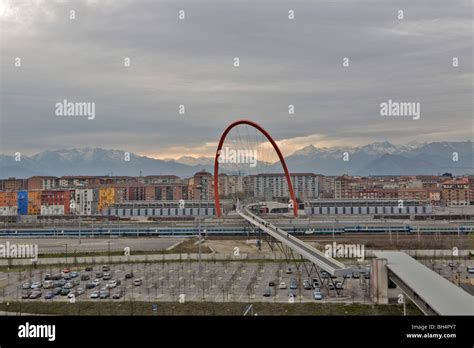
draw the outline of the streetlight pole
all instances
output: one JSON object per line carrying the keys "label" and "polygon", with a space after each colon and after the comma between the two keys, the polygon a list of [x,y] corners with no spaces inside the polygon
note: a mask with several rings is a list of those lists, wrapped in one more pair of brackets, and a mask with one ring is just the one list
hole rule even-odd
{"label": "streetlight pole", "polygon": [[198,216],[198,231],[199,235],[198,246],[199,250],[198,259],[199,275],[200,277],[202,276],[202,272],[201,255],[201,220]]}

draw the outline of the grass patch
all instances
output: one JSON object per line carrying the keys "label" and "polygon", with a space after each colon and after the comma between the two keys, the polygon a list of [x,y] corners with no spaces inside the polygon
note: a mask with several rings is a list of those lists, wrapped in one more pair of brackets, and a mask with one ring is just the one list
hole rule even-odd
{"label": "grass patch", "polygon": [[[149,316],[153,315],[152,304],[158,304],[156,315],[165,316],[181,315],[186,316],[200,315],[213,316],[241,316],[247,304],[234,302],[221,303],[205,302],[188,302],[184,304],[164,302],[143,302],[121,301],[113,302],[109,301],[103,302],[84,301],[73,304],[62,302],[19,301],[7,303],[0,303],[0,311],[18,312],[36,314],[59,315],[83,315],[87,316],[98,315],[116,315]],[[265,316],[324,316],[328,315],[335,316],[378,316],[382,315],[403,316],[403,307],[398,305],[353,304],[333,303],[254,303],[254,313]],[[407,304],[407,315],[422,315],[418,308],[412,304]]]}

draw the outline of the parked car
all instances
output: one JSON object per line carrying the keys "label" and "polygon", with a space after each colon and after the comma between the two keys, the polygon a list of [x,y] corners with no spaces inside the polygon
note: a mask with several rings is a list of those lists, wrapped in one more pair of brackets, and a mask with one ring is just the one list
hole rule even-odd
{"label": "parked car", "polygon": [[279,289],[287,289],[286,283],[284,282],[280,282],[279,287]]}
{"label": "parked car", "polygon": [[296,289],[298,288],[298,284],[296,280],[297,279],[292,278],[290,281],[290,289]]}
{"label": "parked car", "polygon": [[359,279],[360,277],[360,276],[359,272],[353,272],[352,277],[354,279]]}
{"label": "parked car", "polygon": [[96,278],[102,278],[103,277],[103,273],[99,271],[98,271],[94,274],[96,274]]}
{"label": "parked car", "polygon": [[81,281],[86,281],[90,280],[90,276],[85,274],[84,273],[81,277]]}
{"label": "parked car", "polygon": [[51,280],[46,280],[45,282],[44,280],[43,287],[45,289],[49,289],[54,287],[54,282]]}
{"label": "parked car", "polygon": [[123,291],[120,289],[116,289],[118,290],[115,290],[112,296],[113,299],[120,299],[123,295]]}
{"label": "parked car", "polygon": [[335,288],[333,283],[329,283],[328,286],[329,290],[334,290]]}
{"label": "parked car", "polygon": [[58,282],[59,286],[61,286],[61,287],[65,285],[67,282],[67,280],[65,279],[60,279]]}
{"label": "parked car", "polygon": [[329,273],[325,271],[321,271],[321,277],[324,278],[328,278],[329,277]]}
{"label": "parked car", "polygon": [[27,282],[24,282],[22,285],[22,289],[30,289],[31,287],[31,283]]}
{"label": "parked car", "polygon": [[104,273],[103,276],[103,280],[110,280],[111,278],[111,277],[110,273]]}
{"label": "parked car", "polygon": [[337,281],[335,284],[335,287],[338,289],[343,289],[342,283],[341,281]]}
{"label": "parked car", "polygon": [[70,274],[71,278],[77,278],[79,275],[79,273],[77,272],[71,272]]}
{"label": "parked car", "polygon": [[110,266],[106,265],[103,265],[102,267],[102,271],[105,272],[109,272],[110,270]]}
{"label": "parked car", "polygon": [[50,278],[55,281],[58,281],[62,278],[61,274],[55,274]]}
{"label": "parked car", "polygon": [[107,285],[108,288],[114,288],[118,285],[116,280],[112,280],[108,282]]}
{"label": "parked car", "polygon": [[109,298],[109,292],[107,291],[103,291],[105,292],[100,292],[99,297],[101,299],[105,299]]}
{"label": "parked car", "polygon": [[40,298],[42,294],[41,291],[32,291],[29,297],[29,299],[35,299]]}
{"label": "parked car", "polygon": [[85,291],[84,288],[77,288],[76,293],[77,295],[75,296],[79,296],[83,294],[84,294]]}
{"label": "parked car", "polygon": [[72,289],[74,286],[72,282],[68,282],[62,287],[65,289]]}
{"label": "parked car", "polygon": [[468,265],[466,269],[468,273],[473,274],[474,272],[474,267],[469,266]]}
{"label": "parked car", "polygon": [[31,294],[31,291],[23,291],[21,297],[23,299],[28,299]]}
{"label": "parked car", "polygon": [[68,280],[72,279],[71,275],[69,274],[71,273],[64,273],[63,272],[62,277],[64,280]]}
{"label": "parked car", "polygon": [[133,282],[133,283],[135,286],[139,286],[142,285],[142,279],[135,279]]}
{"label": "parked car", "polygon": [[266,297],[270,297],[271,295],[271,290],[270,288],[266,288],[264,291],[263,296]]}
{"label": "parked car", "polygon": [[61,291],[60,295],[63,296],[67,296],[71,291],[71,290],[67,288],[63,288]]}
{"label": "parked car", "polygon": [[62,290],[62,289],[61,287],[57,287],[52,290],[55,296],[60,294]]}
{"label": "parked car", "polygon": [[95,283],[91,282],[87,282],[89,283],[86,283],[86,289],[92,289],[96,287]]}
{"label": "parked car", "polygon": [[48,274],[45,274],[44,279],[45,281],[50,280],[52,280],[52,277],[50,273],[46,273]]}
{"label": "parked car", "polygon": [[291,290],[288,291],[288,296],[291,297],[296,297],[297,295],[297,294],[296,290],[289,289]]}
{"label": "parked car", "polygon": [[90,272],[93,271],[93,267],[89,266],[88,265],[85,269],[86,272]]}
{"label": "parked car", "polygon": [[77,297],[77,291],[71,291],[67,296],[68,300],[69,299]]}
{"label": "parked car", "polygon": [[91,299],[95,299],[99,298],[99,291],[93,291],[90,296]]}
{"label": "parked car", "polygon": [[275,285],[274,281],[270,281],[268,285],[270,287],[274,287]]}
{"label": "parked car", "polygon": [[42,283],[40,281],[36,281],[31,284],[31,289],[38,289],[42,287]]}
{"label": "parked car", "polygon": [[370,279],[370,272],[366,272],[364,276],[365,279]]}
{"label": "parked car", "polygon": [[321,292],[319,291],[315,291],[314,290],[313,295],[314,300],[322,300],[323,297]]}
{"label": "parked car", "polygon": [[286,271],[286,274],[292,274],[292,268],[290,267],[288,267]]}
{"label": "parked car", "polygon": [[95,286],[99,286],[101,284],[101,280],[99,279],[95,279],[93,282],[93,283]]}
{"label": "parked car", "polygon": [[125,274],[125,278],[128,279],[130,279],[134,277],[134,276],[133,272],[129,272]]}
{"label": "parked car", "polygon": [[309,290],[313,288],[312,284],[308,281],[310,280],[304,280],[303,284],[303,288],[306,290]]}

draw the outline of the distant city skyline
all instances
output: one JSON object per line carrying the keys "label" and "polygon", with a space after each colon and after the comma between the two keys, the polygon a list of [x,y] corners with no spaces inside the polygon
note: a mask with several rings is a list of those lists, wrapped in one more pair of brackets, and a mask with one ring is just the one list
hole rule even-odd
{"label": "distant city skyline", "polygon": [[[213,157],[222,130],[235,119],[246,118],[256,121],[270,132],[286,156],[313,143],[316,147],[355,146],[387,141],[393,144],[405,144],[410,142],[465,141],[473,139],[472,0],[441,1],[377,0],[316,2],[308,0],[291,3],[285,1],[229,2],[159,1],[90,1],[72,2],[35,0],[23,1],[7,1],[0,2],[1,48],[1,66],[0,153],[32,155],[46,150],[89,147],[121,149],[154,158]],[[389,101],[419,103],[420,118],[381,116],[380,105]],[[95,115],[81,115],[77,103],[73,109],[81,117],[69,117],[67,106],[58,111],[57,104],[66,101],[87,104]],[[185,11],[185,19],[179,19],[179,10]],[[294,19],[287,18],[289,10],[294,11]],[[179,114],[180,105],[185,106],[185,114]],[[289,105],[294,105],[294,114],[289,114]],[[235,58],[239,58],[239,67],[234,66]],[[403,19],[398,19],[400,9],[404,14]]]}

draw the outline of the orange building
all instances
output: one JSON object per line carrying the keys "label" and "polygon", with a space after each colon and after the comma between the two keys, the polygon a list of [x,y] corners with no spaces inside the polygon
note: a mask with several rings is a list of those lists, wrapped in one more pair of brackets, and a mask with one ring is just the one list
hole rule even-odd
{"label": "orange building", "polygon": [[18,204],[17,192],[13,192],[9,191],[10,192],[0,192],[0,206],[3,207],[10,207],[17,206]]}
{"label": "orange building", "polygon": [[28,191],[28,215],[39,215],[41,211],[41,191]]}
{"label": "orange building", "polygon": [[106,208],[115,202],[116,197],[115,196],[115,188],[111,187],[107,187],[109,188],[101,188],[99,189],[98,202],[98,210],[100,214],[104,208]]}

